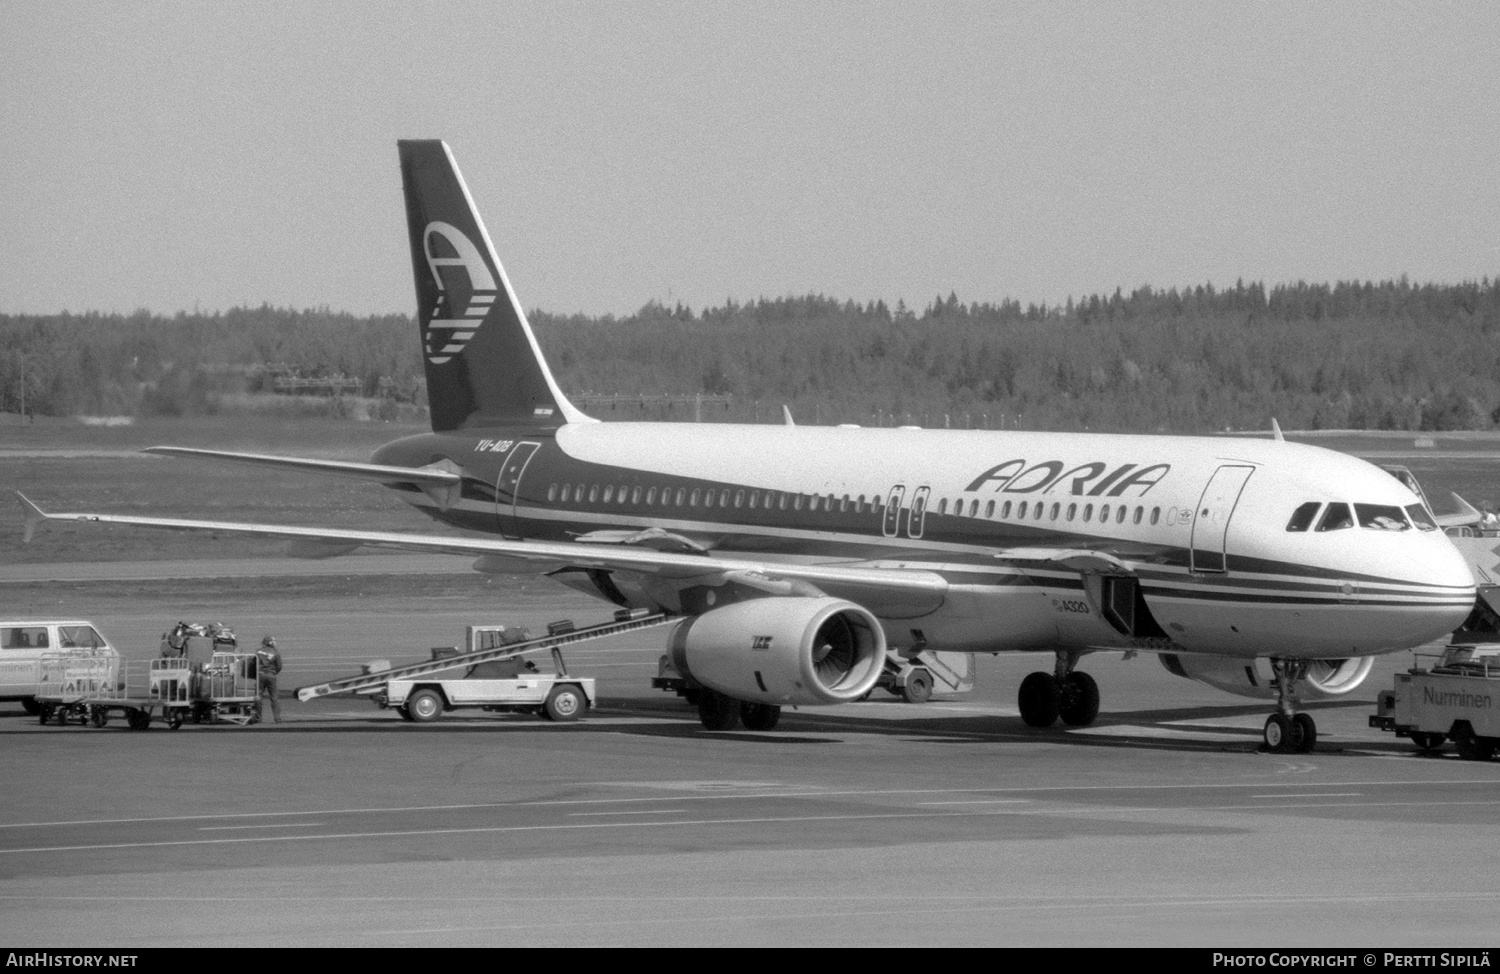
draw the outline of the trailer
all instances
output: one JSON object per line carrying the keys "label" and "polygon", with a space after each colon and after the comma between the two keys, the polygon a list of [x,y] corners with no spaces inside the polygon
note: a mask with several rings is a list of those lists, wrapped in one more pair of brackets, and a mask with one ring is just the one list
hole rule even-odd
{"label": "trailer", "polygon": [[174,731],[184,723],[229,723],[243,726],[259,720],[255,654],[217,651],[206,662],[198,663],[179,657],[120,663],[117,657],[104,656],[87,662],[75,656],[42,659],[43,672],[50,678],[52,689],[38,695],[40,723],[64,726],[72,720],[103,728],[118,711],[132,730],[146,730],[158,718]]}
{"label": "trailer", "polygon": [[1376,713],[1369,718],[1370,726],[1410,738],[1422,751],[1436,752],[1450,739],[1461,757],[1471,760],[1489,760],[1500,746],[1500,642],[1451,644],[1437,657],[1434,665],[1424,669],[1419,665],[1395,676],[1394,687],[1378,694]]}

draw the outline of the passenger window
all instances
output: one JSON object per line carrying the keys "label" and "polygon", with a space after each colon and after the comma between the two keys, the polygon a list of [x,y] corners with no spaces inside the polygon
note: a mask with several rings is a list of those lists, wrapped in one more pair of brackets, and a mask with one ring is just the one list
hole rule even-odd
{"label": "passenger window", "polygon": [[734,505],[736,508],[740,508],[744,506],[745,494],[744,490],[738,490],[735,492]]}
{"label": "passenger window", "polygon": [[1352,528],[1355,523],[1348,504],[1342,503],[1334,503],[1328,505],[1327,509],[1317,526],[1316,531],[1322,532]]}
{"label": "passenger window", "polygon": [[978,503],[977,499],[970,500],[969,513],[970,518],[978,516]]}
{"label": "passenger window", "polygon": [[1077,509],[1077,505],[1073,503],[1070,503],[1067,509],[1067,520],[1072,521],[1076,515]]}
{"label": "passenger window", "polygon": [[619,485],[616,495],[617,503],[624,505],[627,501],[629,487],[626,485]]}
{"label": "passenger window", "polygon": [[1024,501],[1019,503],[1018,512],[1018,519],[1025,519],[1028,512],[1028,502]]}
{"label": "passenger window", "polygon": [[1140,524],[1143,518],[1144,508],[1138,505],[1134,511],[1133,523],[1136,525]]}
{"label": "passenger window", "polygon": [[943,498],[939,500],[938,511],[938,515],[946,515],[947,511],[947,498]]}
{"label": "passenger window", "polygon": [[603,494],[603,502],[608,503],[612,501],[614,492],[614,488],[613,485],[606,485]]}
{"label": "passenger window", "polygon": [[994,518],[996,504],[993,500],[989,500],[986,505],[985,516],[988,520]]}
{"label": "passenger window", "polygon": [[642,493],[642,488],[638,486],[633,488],[631,495],[631,504],[636,505],[640,504]]}
{"label": "passenger window", "polygon": [[683,506],[685,500],[686,494],[685,488],[678,488],[675,497],[675,506]]}
{"label": "passenger window", "polygon": [[1402,531],[1410,529],[1399,506],[1363,504],[1354,504],[1359,525],[1364,528],[1392,531]]}
{"label": "passenger window", "polygon": [[653,486],[647,490],[646,498],[646,502],[648,506],[656,504],[657,488]]}
{"label": "passenger window", "polygon": [[1102,523],[1108,523],[1110,516],[1110,506],[1106,504],[1101,506],[1099,514],[1099,521]]}
{"label": "passenger window", "polygon": [[719,500],[719,506],[722,508],[728,506],[730,493],[726,488],[720,491]]}
{"label": "passenger window", "polygon": [[808,497],[808,511],[817,511],[819,508],[819,501],[820,499],[818,495],[812,495]]}
{"label": "passenger window", "polygon": [[[1126,518],[1127,510],[1125,506],[1121,505],[1117,510],[1116,524],[1123,524]],[[1137,520],[1139,520],[1139,515],[1137,515]]]}
{"label": "passenger window", "polygon": [[1150,525],[1154,526],[1158,524],[1160,515],[1160,507],[1153,507],[1150,516]]}
{"label": "passenger window", "polygon": [[1421,504],[1414,504],[1406,507],[1405,509],[1412,523],[1416,525],[1422,531],[1438,530],[1438,526],[1433,520]]}
{"label": "passenger window", "polygon": [[749,506],[752,510],[758,508],[760,495],[759,491],[751,491],[749,497]]}
{"label": "passenger window", "polygon": [[1001,515],[1002,519],[1008,519],[1010,515],[1012,507],[1012,502],[1007,501],[1002,504]]}
{"label": "passenger window", "polygon": [[[1055,521],[1058,519],[1061,507],[1060,503],[1054,502],[1051,508],[1050,520]],[[1040,512],[1040,507],[1038,509]]]}
{"label": "passenger window", "polygon": [[1286,527],[1287,532],[1305,532],[1312,524],[1321,506],[1321,502],[1307,502],[1297,507],[1293,513]]}
{"label": "passenger window", "polygon": [[558,489],[557,485],[555,484],[550,484],[547,493],[547,502],[553,502],[557,499]]}
{"label": "passenger window", "polygon": [[597,500],[599,490],[598,485],[590,485],[588,495],[588,500],[591,504]]}
{"label": "passenger window", "polygon": [[1083,516],[1083,520],[1087,522],[1092,519],[1093,508],[1093,504],[1087,504],[1084,509]]}

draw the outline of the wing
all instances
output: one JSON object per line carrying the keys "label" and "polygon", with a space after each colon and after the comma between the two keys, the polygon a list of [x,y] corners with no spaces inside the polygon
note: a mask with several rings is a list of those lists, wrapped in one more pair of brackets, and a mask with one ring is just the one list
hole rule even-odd
{"label": "wing", "polygon": [[775,586],[777,580],[808,583],[850,597],[859,592],[870,602],[926,603],[935,609],[947,589],[947,582],[937,572],[867,564],[797,564],[666,551],[625,544],[523,541],[498,538],[469,538],[233,522],[205,521],[78,512],[47,512],[17,491],[27,510],[24,539],[30,541],[37,526],[49,520],[123,525],[174,530],[223,532],[289,540],[301,548],[293,553],[341,554],[363,547],[473,556],[480,560],[475,567],[487,570],[505,570],[513,559],[540,570],[588,568],[634,572],[676,579],[731,575],[741,580]]}

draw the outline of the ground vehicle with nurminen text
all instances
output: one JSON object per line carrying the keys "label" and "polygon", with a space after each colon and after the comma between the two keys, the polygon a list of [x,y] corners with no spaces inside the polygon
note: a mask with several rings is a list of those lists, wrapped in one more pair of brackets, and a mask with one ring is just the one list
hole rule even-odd
{"label": "ground vehicle with nurminen text", "polygon": [[[0,622],[0,701],[18,702],[29,714],[38,715],[44,710],[38,696],[78,696],[80,680],[102,680],[105,670],[117,665],[118,652],[91,622],[81,620],[21,620]],[[62,661],[75,658],[72,669]],[[94,690],[84,682],[84,693]],[[43,659],[50,661],[44,669]]]}
{"label": "ground vehicle with nurminen text", "polygon": [[1500,642],[1455,643],[1448,646],[1428,669],[1417,666],[1395,676],[1394,688],[1379,693],[1376,714],[1370,717],[1370,725],[1410,738],[1421,750],[1435,752],[1451,739],[1461,757],[1473,760],[1489,760],[1500,746]]}

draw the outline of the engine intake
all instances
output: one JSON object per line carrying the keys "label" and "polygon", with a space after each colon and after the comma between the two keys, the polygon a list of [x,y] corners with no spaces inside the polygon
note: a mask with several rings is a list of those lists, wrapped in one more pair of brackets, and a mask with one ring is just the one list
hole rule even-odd
{"label": "engine intake", "polygon": [[[1268,660],[1216,656],[1162,653],[1159,658],[1163,666],[1174,675],[1197,681],[1236,695],[1275,700],[1277,693],[1273,685],[1274,675]],[[1297,683],[1298,696],[1304,699],[1316,699],[1341,696],[1359,687],[1373,668],[1373,657],[1352,657],[1343,659],[1318,659],[1309,661],[1305,677]]]}
{"label": "engine intake", "polygon": [[778,705],[837,704],[857,700],[872,689],[884,666],[886,647],[884,632],[871,612],[854,603],[826,597],[770,597],[727,605],[687,620],[674,631],[670,652],[677,671],[706,686],[739,700]]}

